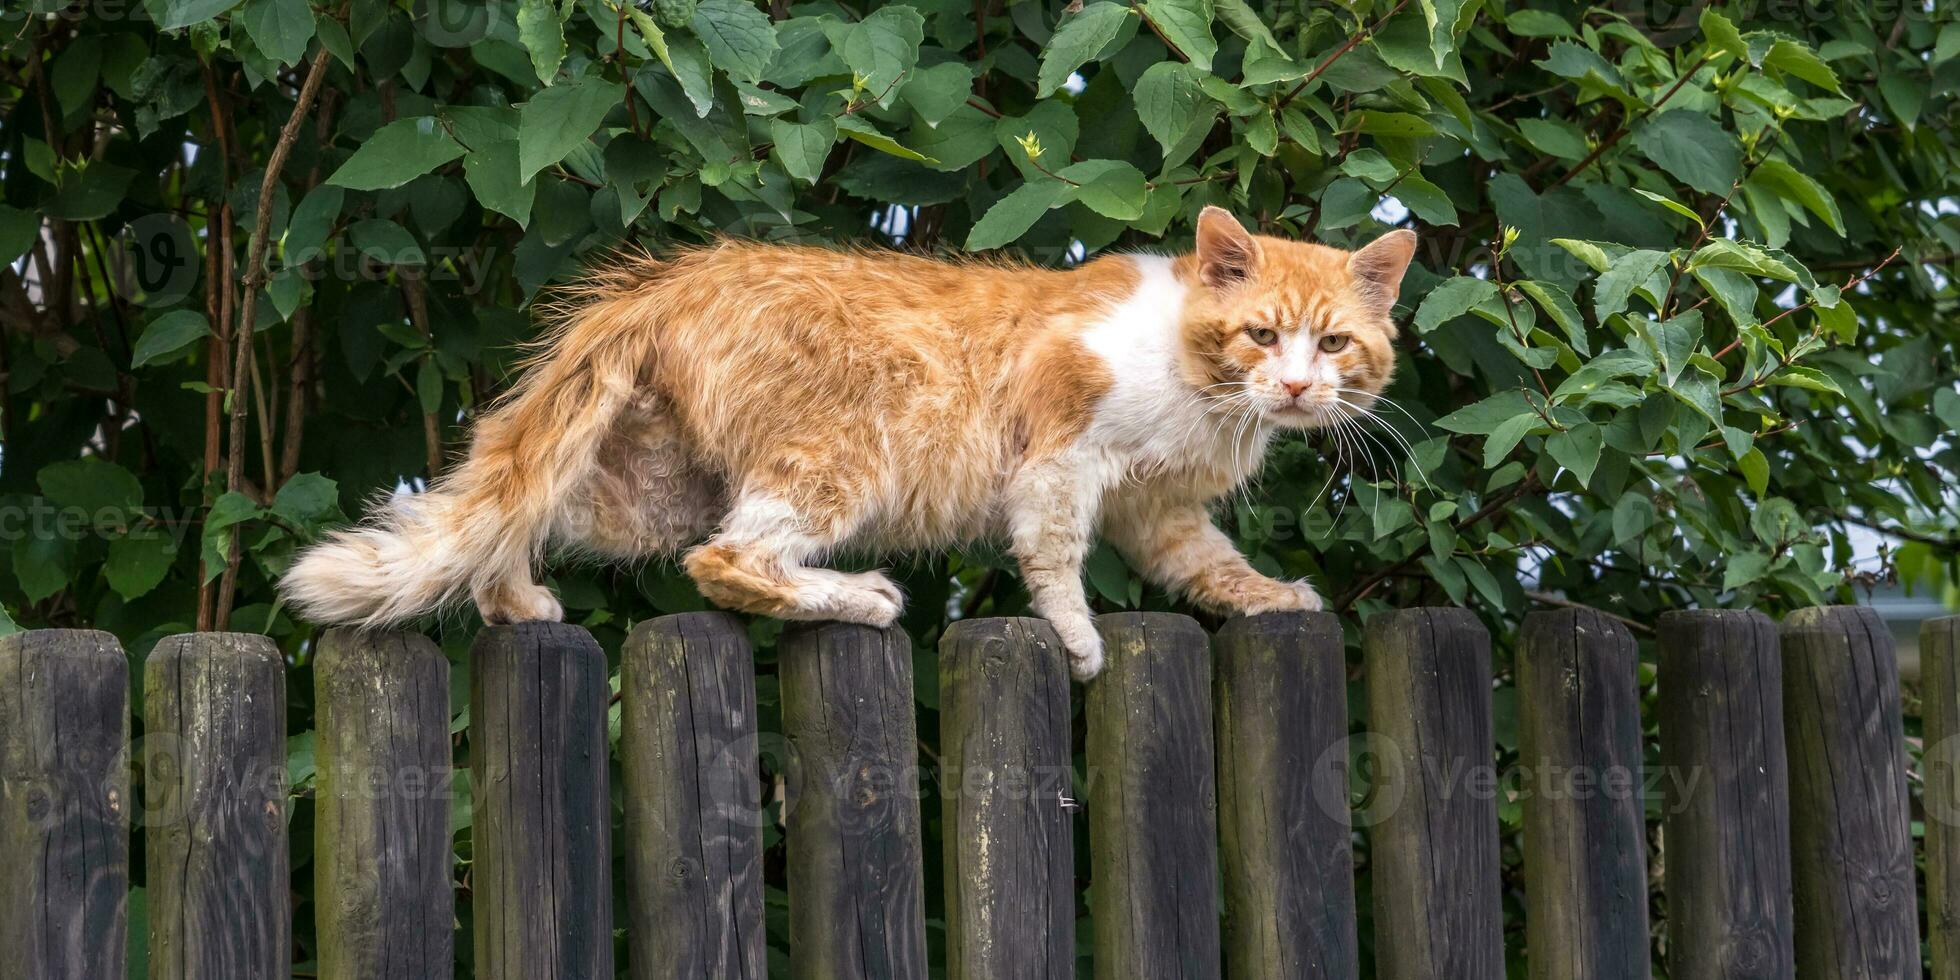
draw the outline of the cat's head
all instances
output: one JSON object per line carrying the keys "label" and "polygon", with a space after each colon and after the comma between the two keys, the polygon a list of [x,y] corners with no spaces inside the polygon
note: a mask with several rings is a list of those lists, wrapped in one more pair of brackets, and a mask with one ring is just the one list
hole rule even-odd
{"label": "cat's head", "polygon": [[1196,251],[1178,262],[1179,273],[1189,286],[1183,324],[1186,378],[1223,410],[1255,412],[1270,423],[1290,427],[1318,427],[1370,407],[1390,380],[1394,365],[1392,308],[1417,241],[1413,231],[1394,230],[1355,252],[1249,233],[1225,210],[1207,206],[1198,219]]}

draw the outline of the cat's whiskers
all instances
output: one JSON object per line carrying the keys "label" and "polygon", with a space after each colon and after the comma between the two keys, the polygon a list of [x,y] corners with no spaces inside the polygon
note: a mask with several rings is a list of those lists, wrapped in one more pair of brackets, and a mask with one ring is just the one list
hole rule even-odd
{"label": "cat's whiskers", "polygon": [[[1391,440],[1402,450],[1406,457],[1412,460],[1415,454],[1412,444],[1382,417],[1366,408],[1348,402],[1337,397],[1337,401],[1351,411],[1376,423]],[[1383,444],[1355,422],[1358,432],[1372,441],[1392,458],[1395,454],[1388,446]],[[1423,485],[1434,493],[1434,488],[1418,467],[1417,474]]]}

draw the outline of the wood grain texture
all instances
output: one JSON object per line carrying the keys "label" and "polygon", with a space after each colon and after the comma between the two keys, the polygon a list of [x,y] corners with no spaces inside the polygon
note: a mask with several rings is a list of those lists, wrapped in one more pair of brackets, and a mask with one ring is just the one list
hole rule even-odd
{"label": "wood grain texture", "polygon": [[629,890],[629,968],[634,978],[693,977],[758,980],[766,975],[761,829],[767,819],[760,800],[754,660],[746,629],[738,618],[718,611],[657,617],[636,627],[622,647],[620,753],[624,785],[626,862]]}
{"label": "wood grain texture", "polygon": [[1797,972],[1801,975],[1873,978],[1921,976],[1913,855],[1896,653],[1891,634],[1872,607],[1832,606],[1799,610],[1786,617],[1782,634],[1786,742],[1790,749],[1790,792]]}
{"label": "wood grain texture", "polygon": [[1517,656],[1517,698],[1520,709],[1520,766],[1523,806],[1529,976],[1537,980],[1645,980],[1651,975],[1637,645],[1630,631],[1619,622],[1590,609],[1530,613],[1524,620]]}
{"label": "wood grain texture", "polygon": [[1420,608],[1380,613],[1367,622],[1364,639],[1371,727],[1379,746],[1381,808],[1373,829],[1375,937],[1378,976],[1390,980],[1494,980],[1503,976],[1502,910],[1490,693],[1492,673],[1488,633],[1472,613],[1458,608]]}
{"label": "wood grain texture", "polygon": [[1921,664],[1920,695],[1922,700],[1925,748],[1923,760],[1926,841],[1927,917],[1934,980],[1960,980],[1960,616],[1930,620],[1922,625],[1919,641]]}
{"label": "wood grain texture", "polygon": [[1670,980],[1767,980],[1792,977],[1794,967],[1789,834],[1789,785],[1784,736],[1782,670],[1776,624],[1758,612],[1737,610],[1701,610],[1664,613],[1659,622],[1658,705]]}
{"label": "wood grain texture", "polygon": [[39,630],[0,637],[0,922],[0,971],[13,976],[66,980],[70,978],[122,978],[126,973],[129,826],[130,822],[128,660],[115,638],[108,633],[82,630]]}
{"label": "wood grain texture", "polygon": [[1090,821],[1095,966],[1098,977],[1199,980],[1220,976],[1219,874],[1213,741],[1212,668],[1207,635],[1190,617],[1166,613],[1122,613],[1098,617],[1097,626],[1106,646],[1107,666],[1087,687],[1087,805]]}
{"label": "wood grain texture", "polygon": [[1235,980],[1356,977],[1358,969],[1347,751],[1347,673],[1342,631],[1338,618],[1329,613],[1275,613],[1227,620],[1214,637],[1220,839],[1225,888],[1227,972]]}
{"label": "wood grain texture", "polygon": [[947,629],[940,643],[940,745],[947,938],[947,977],[957,980],[989,980],[1000,977],[1061,980],[1074,976],[1075,918],[1069,679],[1064,652],[1050,625],[1039,619],[1001,618],[959,621]]}
{"label": "wood grain texture", "polygon": [[321,636],[315,647],[316,756],[314,876],[319,975],[323,980],[446,977],[454,970],[454,851],[448,824],[453,780],[449,701],[450,664],[440,648],[420,634],[334,629]]}
{"label": "wood grain texture", "polygon": [[474,811],[473,838],[474,964],[477,975],[492,980],[595,980],[614,976],[607,737],[608,669],[604,654],[586,630],[564,623],[531,622],[483,629],[471,651],[471,768]]}
{"label": "wood grain texture", "polygon": [[288,976],[292,960],[287,802],[285,662],[278,648],[264,635],[237,633],[197,633],[166,637],[150,652],[145,668],[144,804],[146,888],[150,934],[149,973],[151,980],[201,980],[212,977],[275,978]]}
{"label": "wood grain texture", "polygon": [[778,643],[785,732],[791,752],[787,820],[791,976],[813,980],[927,977],[917,743],[911,646],[904,631],[838,623],[798,624],[787,627]]}

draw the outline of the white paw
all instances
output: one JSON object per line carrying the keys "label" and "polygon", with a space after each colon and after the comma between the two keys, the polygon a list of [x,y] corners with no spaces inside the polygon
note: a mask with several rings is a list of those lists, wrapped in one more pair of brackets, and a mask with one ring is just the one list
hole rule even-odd
{"label": "white paw", "polygon": [[904,596],[898,585],[880,572],[868,572],[838,576],[836,581],[823,589],[823,594],[814,604],[821,611],[815,618],[833,619],[885,628],[896,622],[904,608]]}
{"label": "white paw", "polygon": [[1105,659],[1102,639],[1090,620],[1071,618],[1051,622],[1061,640],[1067,655],[1071,674],[1077,680],[1086,682],[1099,674],[1105,665]]}
{"label": "white paw", "polygon": [[542,585],[534,583],[503,583],[493,589],[477,594],[476,599],[480,615],[487,624],[508,624],[533,621],[559,622],[563,620],[563,608],[550,590]]}
{"label": "white paw", "polygon": [[1298,611],[1322,611],[1325,606],[1324,600],[1311,584],[1305,579],[1284,583],[1295,593],[1299,600]]}

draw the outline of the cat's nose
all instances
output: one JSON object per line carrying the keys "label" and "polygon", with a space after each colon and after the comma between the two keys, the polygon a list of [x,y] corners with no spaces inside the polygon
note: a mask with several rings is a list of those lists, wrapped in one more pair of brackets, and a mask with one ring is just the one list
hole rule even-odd
{"label": "cat's nose", "polygon": [[1309,382],[1301,381],[1297,382],[1284,379],[1281,383],[1290,396],[1297,398],[1311,386]]}

